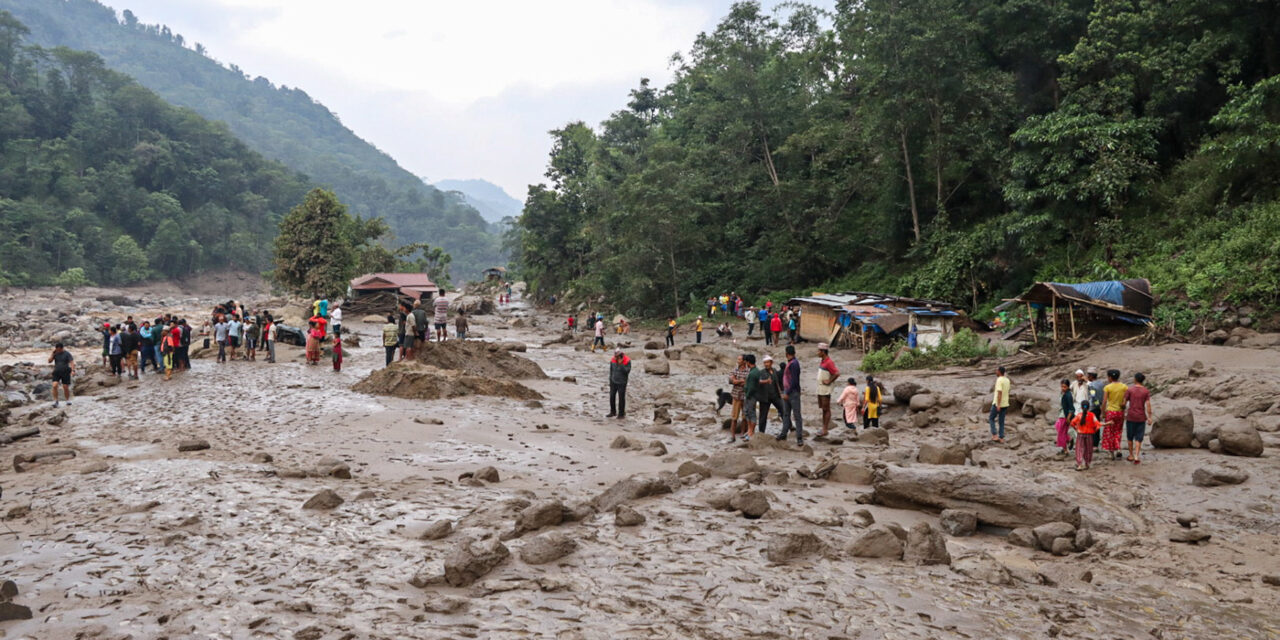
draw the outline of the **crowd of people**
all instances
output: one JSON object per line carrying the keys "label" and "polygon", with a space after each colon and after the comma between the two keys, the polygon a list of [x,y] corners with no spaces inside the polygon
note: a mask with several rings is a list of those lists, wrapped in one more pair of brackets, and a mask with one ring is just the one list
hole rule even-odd
{"label": "crowd of people", "polygon": [[[152,320],[144,319],[138,323],[131,314],[121,323],[104,323],[100,331],[102,338],[102,363],[113,377],[137,379],[146,372],[147,366],[151,365],[153,373],[160,373],[162,368],[168,381],[174,371],[190,370],[189,354],[192,337],[192,328],[186,319],[170,314],[164,314]],[[55,374],[62,373],[66,379],[73,373],[64,367],[61,372],[55,365]],[[49,362],[56,363],[60,347],[55,345],[55,351]],[[69,390],[69,381],[63,383]]]}
{"label": "crowd of people", "polygon": [[[785,440],[794,429],[797,445],[804,445],[805,434],[801,407],[803,398],[801,365],[793,345],[787,345],[784,350],[786,362],[775,370],[773,356],[766,354],[757,361],[756,354],[746,353],[739,355],[735,368],[729,374],[731,409],[729,443],[735,442],[740,435],[745,442],[758,435],[768,435],[769,411],[776,409],[782,422],[775,439]],[[841,373],[829,355],[830,345],[819,344],[815,391],[820,415],[818,437],[828,437],[832,423],[832,403],[833,387]],[[844,410],[840,414],[846,428],[855,428],[858,414],[865,414],[861,397],[853,399],[847,391],[842,393],[838,402]],[[878,407],[881,390],[869,376],[867,395]],[[878,416],[872,407],[869,420],[875,421]]]}
{"label": "crowd of people", "polygon": [[[443,342],[448,341],[449,301],[444,291],[429,302],[430,309],[420,300],[400,302],[396,311],[388,315],[382,329],[382,342],[385,352],[385,362],[387,366],[398,360],[413,360],[415,351],[429,341]],[[465,341],[469,330],[469,322],[465,311],[459,310],[455,319],[455,337]],[[500,297],[500,303],[508,294],[504,293]]]}

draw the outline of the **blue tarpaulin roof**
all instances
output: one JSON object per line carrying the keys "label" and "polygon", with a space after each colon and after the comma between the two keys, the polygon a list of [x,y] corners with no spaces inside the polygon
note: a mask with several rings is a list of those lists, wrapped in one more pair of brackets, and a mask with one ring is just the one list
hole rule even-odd
{"label": "blue tarpaulin roof", "polygon": [[1040,306],[1051,306],[1056,299],[1087,306],[1097,311],[1103,312],[1125,320],[1145,322],[1151,318],[1153,306],[1150,284],[1146,279],[1131,279],[1067,284],[1069,283],[1041,282],[1035,284],[1016,300]]}

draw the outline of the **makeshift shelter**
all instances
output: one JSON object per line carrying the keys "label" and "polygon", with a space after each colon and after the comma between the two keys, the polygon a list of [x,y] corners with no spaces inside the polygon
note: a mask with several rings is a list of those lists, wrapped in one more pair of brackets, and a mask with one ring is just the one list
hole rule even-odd
{"label": "makeshift shelter", "polygon": [[963,312],[947,302],[864,292],[846,292],[838,294],[821,294],[791,299],[787,305],[799,308],[801,312],[798,333],[802,339],[869,351],[896,339],[901,339],[920,347],[933,347],[954,335],[956,320],[963,318]]}
{"label": "makeshift shelter", "polygon": [[491,267],[484,270],[483,273],[485,280],[503,280],[506,275],[506,269],[503,267]]}
{"label": "makeshift shelter", "polygon": [[357,300],[361,297],[381,293],[389,293],[410,298],[416,300],[428,301],[438,293],[439,289],[426,273],[375,273],[358,277],[351,281],[349,298]]}
{"label": "makeshift shelter", "polygon": [[1145,279],[1130,279],[1069,284],[1050,282],[1036,282],[1025,293],[1009,302],[1027,305],[1028,314],[1046,331],[1051,324],[1054,340],[1066,336],[1066,329],[1058,330],[1064,315],[1072,338],[1077,338],[1080,327],[1101,322],[1120,323],[1136,326],[1146,326],[1152,323],[1153,298],[1149,281]]}

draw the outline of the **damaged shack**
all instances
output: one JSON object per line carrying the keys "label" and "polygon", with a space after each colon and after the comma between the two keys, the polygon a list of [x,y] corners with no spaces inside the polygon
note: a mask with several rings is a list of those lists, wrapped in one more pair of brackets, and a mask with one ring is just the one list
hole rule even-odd
{"label": "damaged shack", "polygon": [[838,294],[820,294],[790,299],[787,304],[801,309],[798,333],[802,339],[815,342],[826,342],[840,348],[855,348],[867,352],[901,339],[911,347],[931,348],[952,337],[958,325],[967,319],[963,312],[952,304],[940,301],[864,292],[846,292]]}
{"label": "damaged shack", "polygon": [[[1036,327],[1030,338],[1035,342],[1038,333],[1050,333],[1055,341],[1069,336],[1076,340],[1081,332],[1121,328],[1144,328],[1152,323],[1153,303],[1150,282],[1145,279],[1129,279],[1068,284],[1052,282],[1036,282],[1024,293],[1000,306],[1026,305],[1028,316]],[[1008,332],[1005,337],[1014,337],[1027,327],[1026,323]]]}

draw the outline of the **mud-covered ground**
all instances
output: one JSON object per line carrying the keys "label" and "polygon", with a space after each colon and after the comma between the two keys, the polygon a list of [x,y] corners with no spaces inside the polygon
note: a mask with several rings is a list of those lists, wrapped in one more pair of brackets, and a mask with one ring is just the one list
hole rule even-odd
{"label": "mud-covered ground", "polygon": [[[297,348],[281,347],[282,363],[194,361],[194,369],[167,382],[150,375],[80,397],[61,415],[44,399],[11,409],[10,427],[38,424],[42,433],[4,446],[0,579],[14,580],[33,619],[0,623],[9,638],[1151,638],[1280,638],[1280,588],[1262,580],[1280,574],[1278,405],[1262,402],[1280,391],[1280,350],[1188,345],[1099,347],[1059,355],[1053,367],[1014,371],[1013,383],[1029,404],[1056,396],[1056,381],[1080,365],[1146,370],[1154,386],[1156,414],[1183,406],[1195,409],[1197,429],[1227,424],[1258,428],[1266,448],[1261,457],[1228,456],[1201,448],[1149,450],[1142,466],[1099,459],[1081,474],[1054,447],[1046,418],[1011,416],[1008,445],[988,444],[983,406],[992,380],[988,367],[884,375],[886,387],[916,381],[949,406],[913,413],[900,405],[887,411],[888,445],[856,441],[808,443],[808,448],[728,445],[715,411],[714,389],[726,386],[727,362],[737,351],[763,352],[759,339],[718,340],[708,332],[706,349],[685,349],[678,361],[640,347],[657,336],[635,335],[627,420],[606,419],[608,356],[559,342],[559,321],[533,313],[518,302],[497,315],[472,318],[472,331],[485,340],[522,342],[549,378],[521,381],[546,398],[538,401],[482,396],[423,401],[357,393],[350,388],[383,363],[375,324],[345,318],[365,346],[348,349],[344,371],[303,365]],[[1082,499],[1120,506],[1125,526],[1098,524],[1093,547],[1063,556],[1009,544],[1001,527],[945,539],[952,565],[852,557],[845,548],[864,532],[863,508],[879,523],[938,525],[937,512],[876,506],[870,485],[809,475],[834,459],[868,472],[885,463],[917,469],[920,444],[964,445],[965,469],[1017,478],[1058,478]],[[770,508],[759,520],[708,506],[708,495],[734,480],[687,475],[676,492],[629,501],[647,520],[638,526],[618,527],[613,512],[590,514],[584,505],[620,479],[665,471],[733,447],[752,453],[763,470],[748,476],[749,488],[765,490]],[[512,554],[470,586],[454,587],[439,579],[450,551],[466,537],[502,539]],[[582,519],[510,537],[520,508],[551,497]],[[240,291],[168,293],[166,301],[195,318],[217,298],[267,299],[253,282]],[[575,551],[546,565],[525,562],[523,548],[548,531],[560,531],[578,543]],[[826,547],[784,562],[770,562],[765,550],[778,535],[814,532]],[[2,295],[0,317],[73,303],[58,291]],[[1211,488],[1191,484],[1192,471],[1203,466],[1246,471],[1245,483]],[[1193,514],[1213,537],[1198,546],[1169,541],[1178,514]],[[74,449],[75,458],[37,463],[19,474],[7,464],[9,457],[60,448]],[[89,315],[147,317],[164,310],[133,293],[138,305],[82,310]],[[345,501],[331,510],[302,509],[305,500],[329,488]],[[44,362],[48,353],[16,350],[0,355],[0,362]],[[817,363],[812,345],[800,346],[804,382],[810,386]],[[431,541],[421,535],[442,519],[454,524],[454,533]],[[498,470],[496,483],[459,478],[488,465]],[[847,375],[856,371],[855,355],[838,351],[835,362]],[[179,453],[178,443],[203,438],[210,449]],[[668,363],[668,377],[644,373],[649,360]],[[803,410],[812,435],[818,411],[810,395]],[[81,364],[97,360],[95,348],[73,350]],[[619,435],[640,443],[636,448],[611,448]],[[673,418],[670,425],[654,424],[657,405]],[[350,479],[322,474],[345,463]]]}

